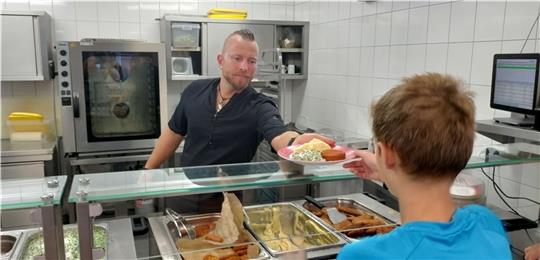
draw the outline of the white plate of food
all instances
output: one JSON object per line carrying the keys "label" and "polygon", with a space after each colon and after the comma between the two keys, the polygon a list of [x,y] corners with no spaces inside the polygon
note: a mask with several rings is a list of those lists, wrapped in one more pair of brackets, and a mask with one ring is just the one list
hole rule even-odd
{"label": "white plate of food", "polygon": [[356,157],[354,150],[348,147],[338,145],[331,147],[327,144],[317,139],[314,139],[308,143],[301,145],[293,145],[280,149],[277,153],[282,159],[303,165],[313,165],[317,166],[339,164],[348,162],[354,160]]}

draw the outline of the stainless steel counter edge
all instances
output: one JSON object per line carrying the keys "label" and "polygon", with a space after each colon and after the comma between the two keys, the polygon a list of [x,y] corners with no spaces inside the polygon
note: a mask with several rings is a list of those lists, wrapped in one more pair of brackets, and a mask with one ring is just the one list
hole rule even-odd
{"label": "stainless steel counter edge", "polygon": [[172,260],[180,259],[179,254],[173,242],[168,235],[168,230],[166,230],[165,226],[161,224],[163,220],[162,219],[166,216],[156,216],[154,217],[148,217],[149,224],[157,245],[160,253],[163,260],[174,259]]}
{"label": "stainless steel counter edge", "polygon": [[109,235],[108,236],[108,246],[107,259],[136,259],[136,252],[131,221],[131,218],[127,218],[123,219],[120,219],[108,221],[96,222],[96,224],[102,223],[106,223],[108,226]]}
{"label": "stainless steel counter edge", "polygon": [[2,163],[20,162],[37,161],[51,160],[54,148],[56,145],[56,140],[50,141],[35,141],[21,142],[23,141],[12,142],[6,139],[1,139],[1,159]]}

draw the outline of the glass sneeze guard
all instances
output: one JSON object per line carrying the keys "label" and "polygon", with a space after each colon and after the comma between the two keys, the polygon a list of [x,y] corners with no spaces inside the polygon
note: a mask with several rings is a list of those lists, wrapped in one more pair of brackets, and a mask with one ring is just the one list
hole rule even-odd
{"label": "glass sneeze guard", "polygon": [[66,184],[67,176],[51,176],[51,177],[24,179],[7,179],[1,181],[1,187],[0,210],[17,209],[38,207],[47,204],[43,200],[42,196],[47,196],[53,205],[59,205],[61,200],[65,184]]}
{"label": "glass sneeze guard", "polygon": [[[103,173],[75,175],[69,198],[69,202],[77,202],[81,192],[85,192],[85,200],[92,202],[136,199],[162,197],[234,190],[250,189],[281,186],[345,180],[359,178],[340,165],[322,166],[301,166],[285,161],[274,161],[270,162],[264,162],[193,167]],[[486,146],[476,146],[466,169],[478,168],[527,163],[540,162],[540,146],[532,144],[520,143]]]}
{"label": "glass sneeze guard", "polygon": [[490,167],[509,165],[528,163],[539,162],[540,160],[540,145],[528,143],[514,143],[510,144],[503,144],[487,146],[475,146],[471,157],[466,167],[467,169]]}

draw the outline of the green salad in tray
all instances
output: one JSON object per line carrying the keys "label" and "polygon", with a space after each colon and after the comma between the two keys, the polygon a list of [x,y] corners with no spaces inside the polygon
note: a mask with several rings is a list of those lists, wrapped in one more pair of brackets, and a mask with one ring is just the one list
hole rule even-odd
{"label": "green salad in tray", "polygon": [[[80,259],[79,250],[79,241],[77,228],[70,228],[64,229],[64,233],[65,253],[66,259]],[[44,255],[43,233],[39,232],[31,236],[27,241],[24,251],[23,251],[21,259],[26,260],[33,260],[35,255],[36,256]],[[94,226],[93,229],[94,248],[106,248],[107,240],[107,234],[105,228],[98,226]]]}

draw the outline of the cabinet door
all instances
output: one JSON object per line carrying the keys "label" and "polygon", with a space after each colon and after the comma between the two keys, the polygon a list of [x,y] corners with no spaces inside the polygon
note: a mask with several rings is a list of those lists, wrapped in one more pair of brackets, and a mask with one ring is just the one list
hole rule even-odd
{"label": "cabinet door", "polygon": [[35,48],[34,25],[33,16],[1,15],[1,31],[2,41],[1,46],[2,56],[1,60],[2,64],[1,75],[1,79],[17,79],[33,77],[37,77],[36,51]]}
{"label": "cabinet door", "polygon": [[244,29],[250,29],[254,35],[259,47],[259,55],[261,50],[270,49],[274,48],[275,37],[274,36],[274,25],[260,24],[240,24],[218,23],[208,23],[208,46],[207,52],[208,76],[219,76],[220,74],[219,66],[217,63],[217,55],[221,52],[225,38],[231,33],[237,30]]}

